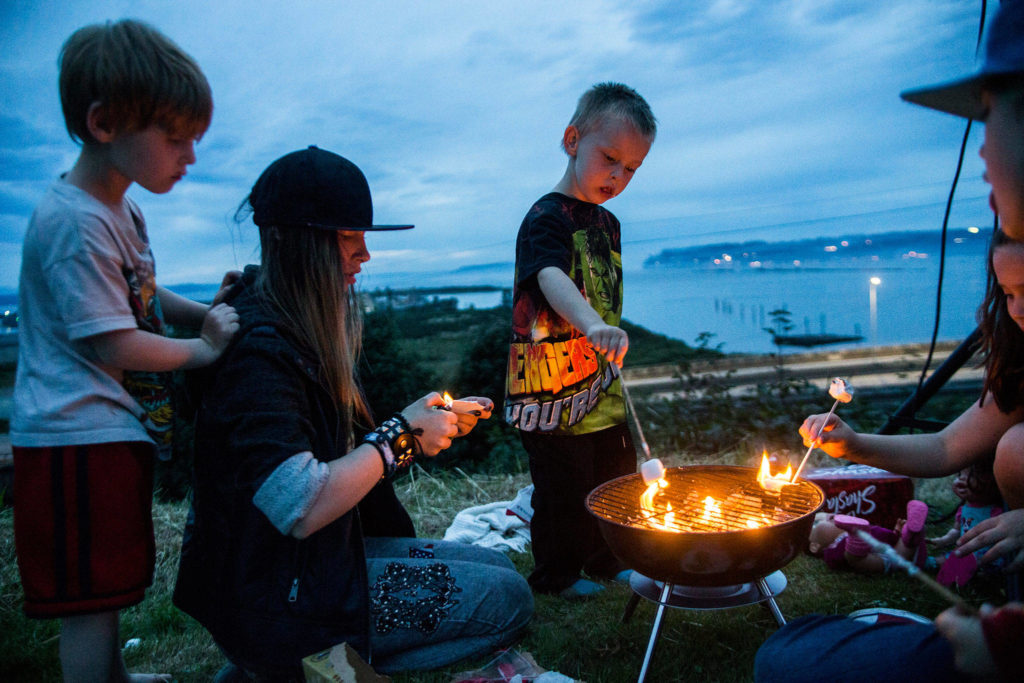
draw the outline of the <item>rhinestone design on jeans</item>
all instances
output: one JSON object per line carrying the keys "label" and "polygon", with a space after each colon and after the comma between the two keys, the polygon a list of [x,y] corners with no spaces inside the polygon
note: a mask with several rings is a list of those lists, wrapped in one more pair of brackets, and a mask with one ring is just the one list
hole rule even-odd
{"label": "rhinestone design on jeans", "polygon": [[434,563],[424,566],[413,566],[391,561],[378,577],[370,591],[371,611],[377,631],[383,635],[397,628],[414,628],[425,634],[432,634],[458,601],[452,597],[463,589],[456,586],[448,566],[441,563]]}

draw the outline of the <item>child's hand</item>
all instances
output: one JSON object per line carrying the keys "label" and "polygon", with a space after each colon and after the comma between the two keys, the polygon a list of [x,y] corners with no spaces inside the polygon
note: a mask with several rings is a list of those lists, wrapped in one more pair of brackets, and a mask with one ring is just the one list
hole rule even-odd
{"label": "child's hand", "polygon": [[1005,512],[980,522],[964,533],[958,540],[954,551],[958,557],[965,556],[987,546],[991,546],[979,560],[979,564],[986,564],[1004,556],[1007,563],[1003,568],[1006,573],[1024,568],[1024,508]]}
{"label": "child's hand", "polygon": [[238,315],[233,307],[220,303],[210,308],[204,318],[200,334],[200,338],[207,343],[218,357],[227,346],[235,332],[239,329]]}
{"label": "child's hand", "polygon": [[[849,426],[833,413],[830,418],[827,414],[818,414],[807,417],[799,429],[804,445],[809,447],[813,444],[834,458],[844,457],[851,450],[849,442],[856,434]],[[828,422],[825,421],[828,416]]]}
{"label": "child's hand", "polygon": [[606,324],[603,321],[592,325],[584,332],[587,339],[596,350],[606,357],[608,361],[617,364],[620,368],[629,346],[627,333],[620,328]]}
{"label": "child's hand", "polygon": [[223,277],[220,287],[213,299],[212,305],[220,304],[232,285],[241,279],[243,275],[241,271],[233,270],[231,271],[227,271]]}
{"label": "child's hand", "polygon": [[442,397],[436,392],[432,392],[409,405],[401,412],[414,430],[422,430],[417,436],[422,452],[428,456],[432,456],[451,446],[451,440],[459,434],[458,422],[459,418],[454,412],[437,409],[445,405]]}
{"label": "child's hand", "polygon": [[[935,627],[950,643],[953,647],[956,667],[959,671],[976,676],[981,680],[994,680],[999,674],[987,644],[979,617],[965,614],[954,607],[946,610],[935,618]],[[981,617],[985,617],[996,611],[988,604],[981,607]]]}

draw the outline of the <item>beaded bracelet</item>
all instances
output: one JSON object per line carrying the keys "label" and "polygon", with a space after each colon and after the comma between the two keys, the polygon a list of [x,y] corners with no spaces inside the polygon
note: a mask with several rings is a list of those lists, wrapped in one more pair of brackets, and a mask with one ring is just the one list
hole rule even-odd
{"label": "beaded bracelet", "polygon": [[382,478],[390,479],[400,470],[410,465],[416,456],[422,451],[416,436],[417,430],[413,430],[404,416],[400,413],[396,413],[381,423],[376,429],[365,436],[363,442],[375,446],[382,460],[384,472]]}

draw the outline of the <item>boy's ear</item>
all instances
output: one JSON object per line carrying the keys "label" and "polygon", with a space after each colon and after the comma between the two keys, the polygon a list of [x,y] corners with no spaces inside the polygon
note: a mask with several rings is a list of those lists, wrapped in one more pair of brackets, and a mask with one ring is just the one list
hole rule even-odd
{"label": "boy's ear", "polygon": [[89,107],[86,116],[86,127],[93,139],[100,143],[108,143],[114,138],[114,131],[106,110],[100,101],[94,101]]}
{"label": "boy's ear", "polygon": [[571,157],[575,157],[577,152],[580,136],[578,129],[574,125],[569,125],[563,134],[563,138],[562,143],[564,151]]}

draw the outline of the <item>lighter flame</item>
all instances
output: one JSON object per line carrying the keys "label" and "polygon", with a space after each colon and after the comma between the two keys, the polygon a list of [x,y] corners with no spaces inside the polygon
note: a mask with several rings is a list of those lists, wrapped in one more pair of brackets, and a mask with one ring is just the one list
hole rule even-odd
{"label": "lighter flame", "polygon": [[446,408],[451,409],[454,401],[453,397],[452,397],[447,391],[443,393],[442,398],[444,402]]}
{"label": "lighter flame", "polygon": [[791,464],[787,465],[786,471],[772,475],[766,451],[763,451],[761,465],[757,477],[758,484],[766,490],[773,491],[780,491],[786,485],[792,483],[793,472]]}

